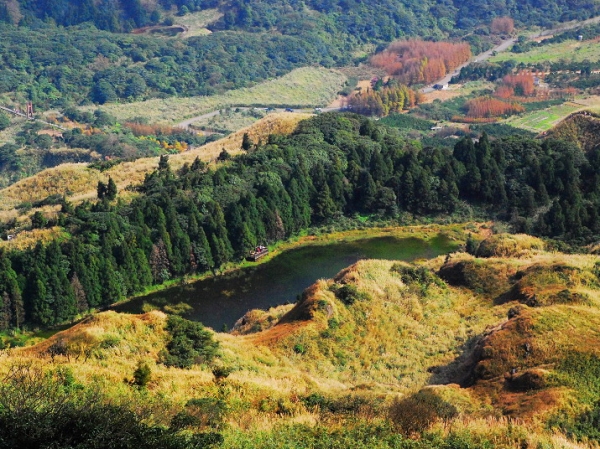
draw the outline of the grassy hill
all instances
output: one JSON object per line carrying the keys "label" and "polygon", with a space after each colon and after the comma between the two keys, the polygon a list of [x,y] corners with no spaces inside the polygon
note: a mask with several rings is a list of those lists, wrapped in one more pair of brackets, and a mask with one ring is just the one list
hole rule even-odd
{"label": "grassy hill", "polygon": [[317,67],[305,67],[291,72],[281,77],[258,84],[252,87],[232,90],[220,95],[183,98],[154,99],[126,104],[111,104],[101,107],[105,111],[114,116],[120,121],[124,121],[142,117],[152,123],[175,124],[185,119],[204,114],[220,109],[234,106],[289,107],[299,108],[308,107],[325,106],[335,98],[338,92],[343,88],[346,78],[341,72]]}
{"label": "grassy hill", "polygon": [[[597,257],[546,252],[542,241],[530,237],[501,235],[488,238],[479,246],[478,257],[461,252],[412,264],[366,259],[340,272],[334,279],[320,280],[304,292],[297,305],[269,313],[279,317],[266,326],[263,312],[248,313],[245,327],[230,334],[213,334],[220,346],[217,359],[185,369],[164,366],[160,359],[171,337],[166,315],[154,311],[141,316],[103,312],[37,345],[8,352],[0,369],[5,376],[18,366],[50,373],[69,373],[70,381],[83,391],[97,389],[102,392],[102,400],[134,408],[145,422],[193,432],[218,433],[224,440],[218,447],[337,447],[354,440],[354,447],[438,448],[481,447],[509,448],[518,447],[570,448],[594,446],[567,440],[565,434],[582,441],[598,439],[590,420],[597,414],[600,334],[600,286]],[[150,380],[144,388],[135,387],[135,371],[143,362],[151,369]],[[258,332],[252,332],[254,318],[263,321]],[[0,391],[0,405],[7,402],[6,390]]]}
{"label": "grassy hill", "polygon": [[594,149],[597,144],[597,138],[600,125],[600,121],[597,114],[586,113],[574,114],[563,121],[549,131],[549,135],[552,137],[566,140],[576,142],[584,151],[588,152]]}

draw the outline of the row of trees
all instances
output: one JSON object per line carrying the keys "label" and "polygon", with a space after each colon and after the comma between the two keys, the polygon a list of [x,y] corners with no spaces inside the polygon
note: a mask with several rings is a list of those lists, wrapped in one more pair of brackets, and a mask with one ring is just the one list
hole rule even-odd
{"label": "row of trees", "polygon": [[371,64],[384,70],[390,75],[396,78],[401,82],[406,84],[429,83],[436,81],[471,58],[471,51],[469,45],[465,43],[433,42],[418,40],[396,41],[382,52],[375,55],[371,58]]}
{"label": "row of trees", "polygon": [[210,171],[199,159],[173,174],[165,157],[160,159],[158,170],[148,176],[130,205],[111,202],[108,195],[96,203],[87,202],[75,207],[64,201],[57,222],[48,224],[62,226],[71,237],[24,251],[3,251],[0,255],[0,323],[1,327],[46,326],[69,320],[90,308],[102,307],[171,278],[195,272],[216,271],[229,262],[242,259],[255,245],[278,241],[313,226],[336,221],[340,216],[357,214],[395,216],[404,211],[425,217],[453,213],[465,202],[485,210],[490,217],[510,220],[518,231],[585,241],[600,235],[600,148],[584,155],[574,144],[554,140],[541,141],[520,137],[490,141],[485,134],[475,144],[469,137],[458,142],[453,150],[434,148],[417,150],[390,129],[355,115],[323,114],[300,124],[292,136],[271,136],[267,143]]}
{"label": "row of trees", "polygon": [[515,74],[508,74],[502,78],[502,85],[513,91],[514,94],[520,96],[531,96],[535,94],[535,84],[534,75],[529,72],[522,72]]}
{"label": "row of trees", "polygon": [[352,96],[348,100],[348,107],[357,113],[370,116],[386,116],[392,113],[397,113],[414,106],[418,104],[420,100],[420,94],[404,85],[397,86],[385,87],[379,90],[372,89],[366,92],[361,92]]}
{"label": "row of trees", "polygon": [[466,116],[470,118],[494,118],[519,113],[525,110],[523,106],[515,102],[505,102],[492,97],[478,97],[466,102],[465,107],[467,111]]}

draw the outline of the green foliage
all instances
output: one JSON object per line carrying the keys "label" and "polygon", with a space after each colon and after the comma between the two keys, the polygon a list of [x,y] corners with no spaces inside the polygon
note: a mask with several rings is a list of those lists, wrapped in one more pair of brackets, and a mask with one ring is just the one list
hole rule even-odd
{"label": "green foliage", "polygon": [[108,183],[106,189],[106,198],[109,200],[113,200],[116,198],[117,194],[117,188],[116,184],[112,178],[113,177],[109,177]]}
{"label": "green foliage", "polygon": [[214,340],[211,332],[205,329],[202,324],[190,321],[174,315],[170,315],[168,319],[166,328],[170,335],[170,340],[167,344],[165,349],[161,353],[161,360],[165,365],[181,368],[191,368],[193,364],[204,363],[209,363],[217,356],[219,347],[218,342]]}
{"label": "green foliage", "polygon": [[142,416],[132,407],[112,404],[96,394],[89,394],[81,390],[68,371],[45,372],[35,366],[27,364],[11,365],[0,386],[0,439],[2,447],[33,447],[45,449],[63,447],[78,449],[93,447],[113,447],[117,440],[120,448],[139,448],[141,443],[145,448],[178,449],[192,449],[205,447],[195,434],[180,434],[176,431],[160,426],[145,423]]}
{"label": "green foliage", "polygon": [[390,115],[379,120],[379,123],[395,128],[410,130],[428,131],[436,124],[431,121],[418,118],[413,115],[409,114],[390,114]]}
{"label": "green foliage", "polygon": [[397,429],[406,436],[424,432],[436,421],[448,421],[457,416],[458,412],[456,408],[451,404],[443,400],[433,392],[429,390],[422,390],[417,393],[400,400],[396,400],[390,407],[389,412],[389,418]]}
{"label": "green foliage", "polygon": [[120,160],[116,159],[117,160],[96,161],[89,164],[88,163],[88,168],[97,170],[101,172],[103,172],[123,162],[124,161]]}
{"label": "green foliage", "polygon": [[0,131],[5,130],[10,124],[10,120],[9,116],[5,113],[1,111],[0,112]]}
{"label": "green foliage", "polygon": [[304,345],[300,343],[298,343],[294,345],[293,349],[295,353],[300,354],[304,354],[306,351],[306,349]]}
{"label": "green foliage", "polygon": [[332,289],[336,297],[346,305],[350,306],[358,301],[365,301],[370,299],[368,295],[364,292],[360,292],[355,285],[351,284],[345,284],[340,286],[337,284],[332,285]]}
{"label": "green foliage", "polygon": [[427,289],[430,285],[434,285],[442,287],[445,285],[444,282],[427,268],[423,267],[403,264],[394,264],[389,271],[399,274],[403,283],[408,286],[416,286],[421,290],[423,294],[426,293]]}
{"label": "green foliage", "polygon": [[152,376],[152,372],[150,366],[146,363],[140,361],[136,369],[133,374],[133,384],[141,388],[145,388],[150,381]]}
{"label": "green foliage", "polygon": [[578,415],[573,415],[572,411],[561,411],[551,418],[547,425],[551,428],[559,428],[571,438],[581,441],[586,440],[600,441],[600,436],[598,424],[600,423],[600,359],[594,354],[573,351],[564,355],[557,367],[553,380],[556,384],[565,385],[574,389],[576,395],[580,401],[589,406],[588,410]]}
{"label": "green foliage", "polygon": [[[280,76],[293,69],[319,62],[329,67],[336,61],[343,63],[349,59],[346,54],[317,34],[310,33],[304,38],[289,34],[220,32],[179,41],[176,47],[169,40],[135,35],[113,34],[84,26],[66,29],[42,23],[33,29],[5,25],[0,19],[0,59],[2,63],[0,70],[0,93],[15,92],[18,86],[27,86],[26,93],[37,107],[62,106],[66,101],[77,103],[88,100],[101,104],[118,100],[130,101],[155,97],[209,95],[227,89],[245,87],[249,83]],[[96,115],[97,126],[106,126],[112,121]],[[64,54],[72,55],[65,60]]]}

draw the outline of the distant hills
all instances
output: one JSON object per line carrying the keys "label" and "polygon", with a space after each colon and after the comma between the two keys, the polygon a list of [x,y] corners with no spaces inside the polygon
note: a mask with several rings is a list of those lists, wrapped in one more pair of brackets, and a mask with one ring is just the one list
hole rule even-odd
{"label": "distant hills", "polygon": [[99,29],[121,32],[161,22],[166,17],[176,14],[181,15],[210,8],[218,8],[225,14],[215,25],[215,29],[242,29],[252,31],[275,29],[284,34],[301,34],[311,29],[333,35],[342,33],[363,41],[390,40],[407,35],[437,34],[451,32],[455,29],[469,29],[499,16],[511,16],[517,21],[529,24],[549,25],[554,22],[587,18],[599,14],[600,4],[594,0],[553,0],[540,4],[533,0],[520,2],[513,0],[501,0],[493,3],[482,0],[453,0],[441,1],[385,0],[376,2],[361,0],[309,0],[302,2],[283,0],[276,1],[250,0],[162,0],[151,2],[135,0],[0,0],[0,20],[11,23],[32,26],[41,21],[52,21],[58,25],[71,26],[90,21]]}

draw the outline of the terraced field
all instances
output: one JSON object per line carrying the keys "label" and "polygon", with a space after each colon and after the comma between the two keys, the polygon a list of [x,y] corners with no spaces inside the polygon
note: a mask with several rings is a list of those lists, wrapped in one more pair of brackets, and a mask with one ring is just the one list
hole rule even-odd
{"label": "terraced field", "polygon": [[600,61],[600,44],[594,40],[580,42],[578,41],[568,40],[563,42],[554,44],[548,44],[523,53],[516,53],[508,52],[499,53],[495,56],[489,59],[490,62],[501,62],[509,60],[513,60],[517,63],[532,64],[552,62],[561,60],[571,60],[576,62],[580,62],[584,60],[595,61]]}
{"label": "terraced field", "polygon": [[560,105],[555,106],[542,110],[536,111],[526,114],[512,117],[506,120],[505,123],[515,127],[539,133],[546,131],[571,114],[576,111],[585,108],[585,106],[581,104],[572,102],[567,102]]}

